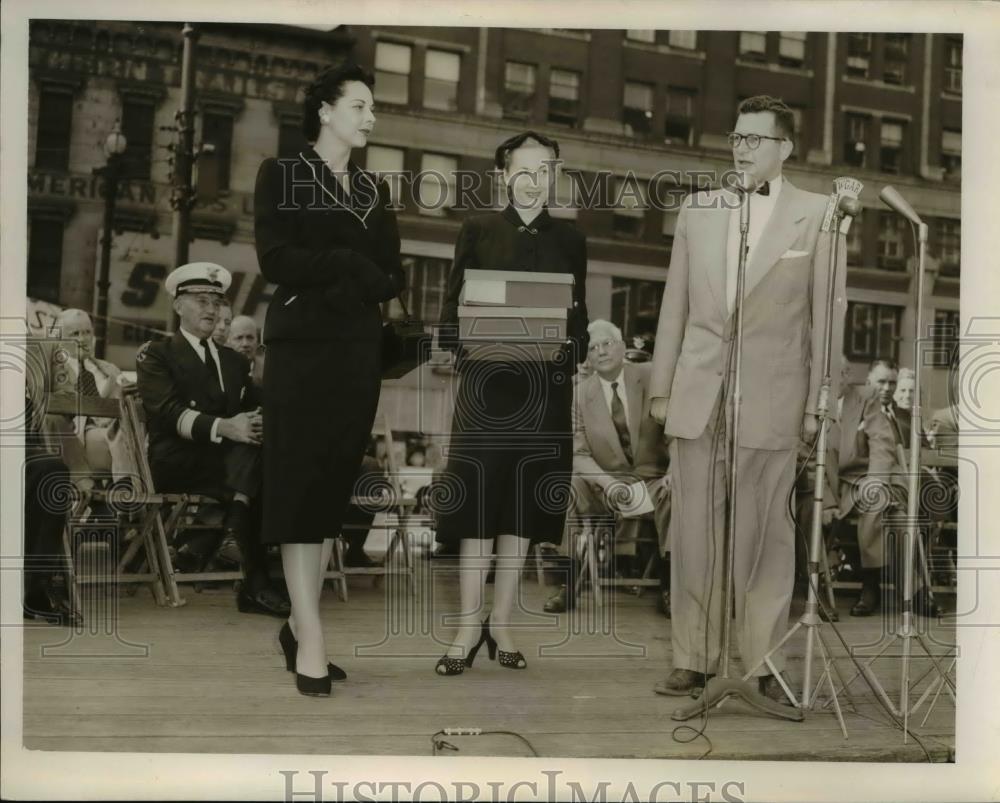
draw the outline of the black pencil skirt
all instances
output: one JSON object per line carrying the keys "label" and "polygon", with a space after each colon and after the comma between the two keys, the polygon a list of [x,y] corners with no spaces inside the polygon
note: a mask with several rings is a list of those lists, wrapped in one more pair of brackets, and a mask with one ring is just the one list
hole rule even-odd
{"label": "black pencil skirt", "polygon": [[445,544],[464,539],[491,539],[509,533],[537,542],[561,543],[569,499],[572,468],[572,440],[570,420],[572,385],[569,372],[548,362],[469,361],[462,363],[446,467],[434,496],[438,518],[436,539]]}
{"label": "black pencil skirt", "polygon": [[351,340],[320,341],[268,341],[264,368],[263,518],[262,539],[264,543],[320,543],[339,534],[370,437],[381,387],[380,343]]}

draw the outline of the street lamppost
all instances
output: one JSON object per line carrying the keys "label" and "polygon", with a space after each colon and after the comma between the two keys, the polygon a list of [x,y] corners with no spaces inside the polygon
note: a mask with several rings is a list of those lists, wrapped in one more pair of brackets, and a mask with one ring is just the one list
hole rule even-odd
{"label": "street lamppost", "polygon": [[104,197],[105,203],[100,267],[97,285],[97,293],[95,313],[95,355],[99,358],[104,358],[107,339],[108,323],[108,301],[110,282],[110,261],[116,199],[119,181],[121,177],[122,157],[128,144],[117,121],[114,128],[108,135],[103,145],[103,149],[107,160],[104,167],[95,169],[94,173],[104,178]]}

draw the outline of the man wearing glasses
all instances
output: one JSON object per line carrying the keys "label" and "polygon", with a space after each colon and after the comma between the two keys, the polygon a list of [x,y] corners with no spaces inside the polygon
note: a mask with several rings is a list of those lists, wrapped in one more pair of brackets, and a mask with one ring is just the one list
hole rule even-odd
{"label": "man wearing glasses", "polygon": [[[663,556],[667,551],[666,536],[670,510],[669,484],[666,477],[667,449],[661,428],[650,417],[649,381],[650,367],[648,363],[636,364],[626,362],[626,346],[620,328],[606,320],[597,319],[588,326],[589,344],[587,362],[594,372],[577,384],[573,406],[573,428],[574,450],[570,517],[612,523],[616,515],[620,518],[615,528],[616,554],[634,554],[639,524],[638,509],[647,508],[658,533],[658,555]],[[574,606],[577,566],[570,557],[567,585],[544,605],[547,612],[562,612]],[[669,590],[662,577],[659,610],[669,617]],[[567,550],[572,557],[573,544],[566,544]]]}
{"label": "man wearing glasses", "polygon": [[[812,441],[817,430],[816,412],[823,357],[830,236],[820,231],[828,198],[796,188],[781,172],[793,149],[794,119],[791,110],[779,99],[760,95],[741,102],[735,129],[729,136],[739,187],[689,195],[679,214],[657,332],[650,385],[651,413],[669,435],[673,511],[670,530],[673,672],[653,689],[660,694],[686,695],[719,670],[727,480],[726,441],[732,427],[741,202],[749,203],[748,245],[743,295],[743,334],[733,587],[736,617],[733,628],[746,671],[756,667],[786,631],[793,584],[795,531],[789,511],[799,440]],[[833,381],[838,381],[845,304],[845,242],[840,242],[833,327]],[[761,693],[782,700],[781,688],[766,665],[755,670]],[[784,657],[775,654],[772,661],[781,672]]]}

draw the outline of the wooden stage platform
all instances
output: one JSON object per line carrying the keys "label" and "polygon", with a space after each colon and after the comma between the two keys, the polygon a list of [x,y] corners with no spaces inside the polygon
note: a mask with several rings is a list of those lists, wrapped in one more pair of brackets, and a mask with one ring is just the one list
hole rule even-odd
{"label": "wooden stage platform", "polygon": [[[156,607],[146,589],[133,596],[111,593],[90,599],[84,633],[42,626],[25,628],[24,742],[30,749],[149,752],[430,755],[432,733],[451,726],[515,732],[528,739],[540,756],[560,757],[695,758],[730,759],[861,761],[953,761],[955,706],[943,692],[923,726],[927,702],[910,722],[924,749],[911,737],[908,744],[861,679],[853,682],[853,705],[843,697],[849,739],[844,739],[832,710],[809,712],[800,724],[749,714],[733,701],[711,713],[703,739],[669,718],[681,700],[654,695],[651,687],[670,667],[669,622],[656,611],[653,592],[637,597],[622,590],[607,593],[600,612],[588,606],[572,616],[542,614],[542,604],[554,589],[525,576],[516,642],[527,657],[528,669],[514,672],[487,660],[484,648],[473,669],[458,677],[438,677],[432,670],[451,633],[439,615],[457,607],[457,580],[452,570],[432,571],[419,559],[416,599],[393,579],[353,578],[347,604],[327,590],[322,604],[330,657],[350,674],[328,700],[299,696],[277,647],[278,619],[237,612],[232,592],[222,588],[184,591],[188,604],[176,609]],[[499,734],[446,739],[460,750],[442,755],[530,756],[529,748],[513,735]],[[880,618],[852,619],[846,613],[854,594],[840,594],[841,631],[847,642],[879,644]],[[876,674],[898,701],[898,659],[885,657],[876,662]],[[791,643],[789,670],[796,687],[801,682],[805,636],[797,635]],[[937,652],[945,653],[954,630],[935,623],[929,633]],[[846,677],[855,673],[833,633],[827,630]],[[913,660],[914,678],[928,669],[928,660]],[[800,614],[803,600],[797,595],[792,615]],[[928,677],[910,699],[915,702]]]}

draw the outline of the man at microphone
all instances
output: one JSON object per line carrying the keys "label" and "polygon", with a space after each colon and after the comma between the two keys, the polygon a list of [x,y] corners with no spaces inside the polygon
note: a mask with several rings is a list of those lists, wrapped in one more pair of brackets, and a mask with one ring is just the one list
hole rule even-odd
{"label": "man at microphone", "polygon": [[[781,638],[787,626],[794,576],[794,528],[789,512],[799,440],[814,440],[823,360],[830,236],[821,230],[827,205],[838,200],[799,189],[782,176],[782,166],[793,150],[794,116],[784,101],[768,96],[755,96],[740,103],[735,130],[728,135],[742,191],[723,189],[689,195],[680,211],[658,326],[650,384],[651,414],[669,434],[674,511],[670,525],[673,610],[672,630],[673,672],[653,688],[659,694],[686,695],[719,670],[727,483],[726,441],[732,430],[741,203],[750,205],[743,296],[743,338],[733,586],[736,617],[734,627],[745,669],[756,667]],[[831,378],[837,385],[846,300],[846,243],[841,239],[835,289]],[[760,691],[773,699],[783,699],[781,688],[766,665],[755,670]],[[773,663],[782,671],[783,655],[773,655]],[[838,399],[835,385],[829,398]]]}

